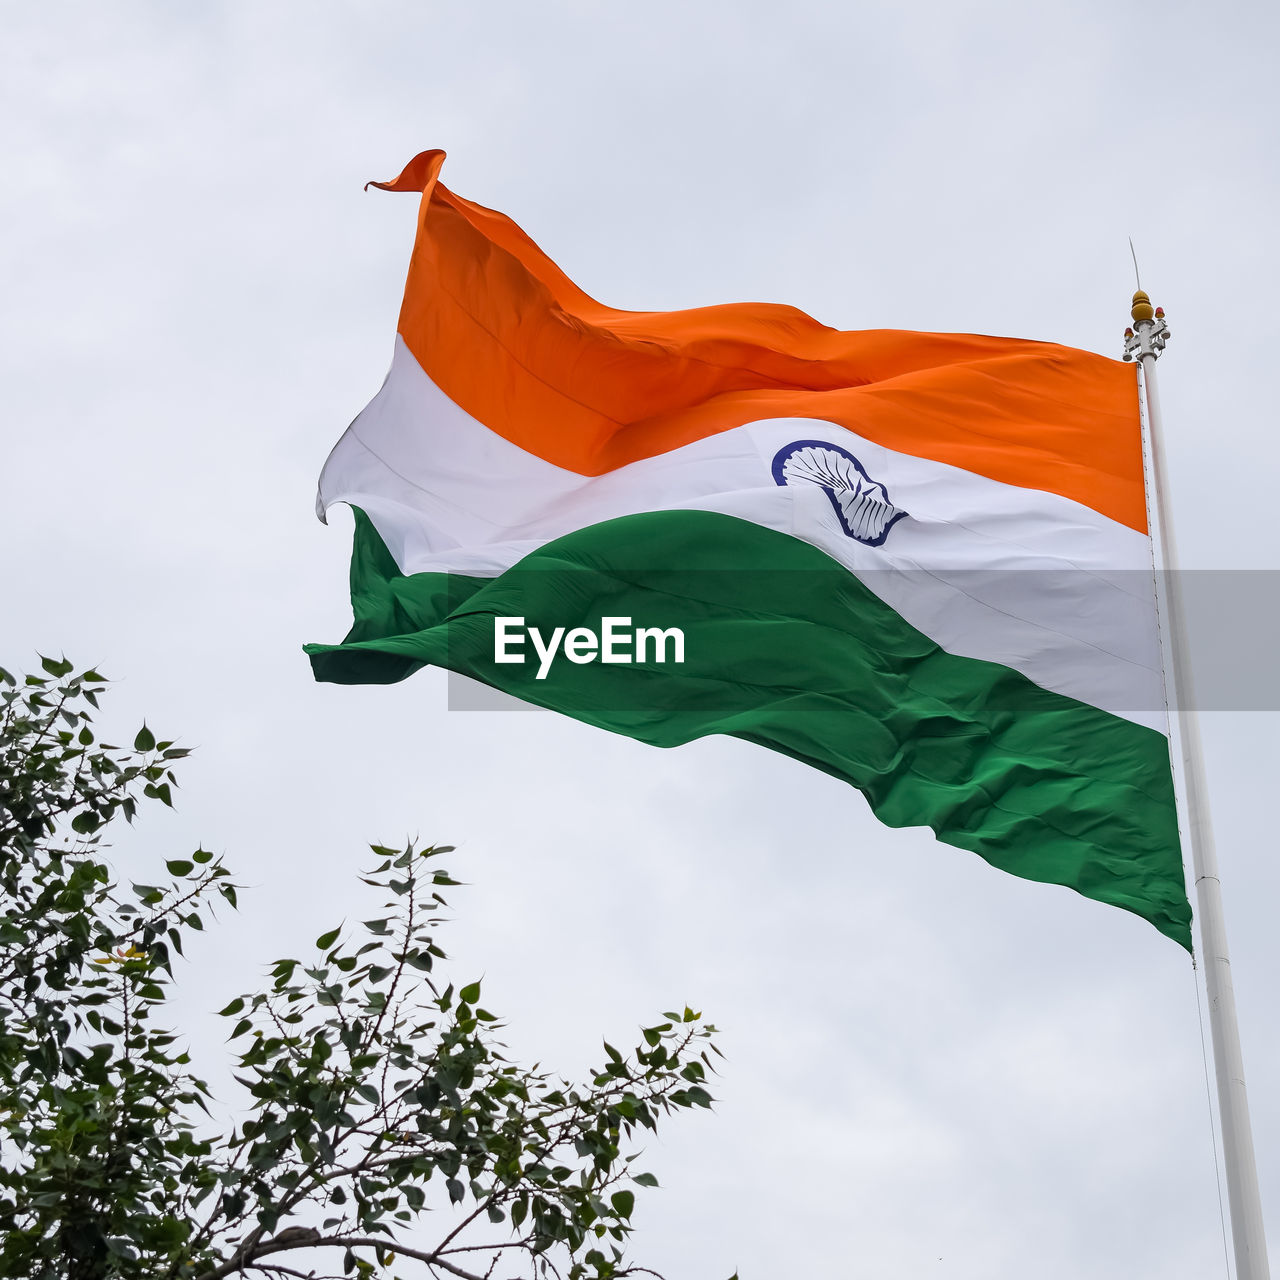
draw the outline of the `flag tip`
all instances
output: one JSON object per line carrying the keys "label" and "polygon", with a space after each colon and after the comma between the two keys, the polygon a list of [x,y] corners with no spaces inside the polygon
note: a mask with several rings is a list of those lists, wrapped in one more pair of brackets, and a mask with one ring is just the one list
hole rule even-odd
{"label": "flag tip", "polygon": [[434,184],[446,155],[442,149],[431,149],[420,153],[411,160],[396,178],[386,182],[372,181],[365,184],[365,192],[371,187],[394,192],[424,192]]}

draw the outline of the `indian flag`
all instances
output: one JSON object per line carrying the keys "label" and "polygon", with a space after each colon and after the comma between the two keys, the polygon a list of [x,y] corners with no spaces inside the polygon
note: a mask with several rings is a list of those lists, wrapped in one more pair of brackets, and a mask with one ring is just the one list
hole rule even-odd
{"label": "indian flag", "polygon": [[438,181],[443,152],[420,154],[386,190],[421,192],[420,215],[391,368],[382,389],[342,436],[320,475],[318,513],[345,502],[356,512],[350,586],[355,625],[342,644],[306,646],[320,681],[394,683],[425,665],[442,666],[594,725],[668,748],[711,733],[736,735],[799,759],[853,784],[887,825],[927,825],[942,839],[1025,879],[1057,884],[1136,913],[1188,948],[1190,931],[1172,789],[1136,384],[1132,368],[1097,355],[1030,340],[892,331],[838,332],[787,306],[748,303],[659,313],[617,311],[586,296],[507,217],[458,197]]}

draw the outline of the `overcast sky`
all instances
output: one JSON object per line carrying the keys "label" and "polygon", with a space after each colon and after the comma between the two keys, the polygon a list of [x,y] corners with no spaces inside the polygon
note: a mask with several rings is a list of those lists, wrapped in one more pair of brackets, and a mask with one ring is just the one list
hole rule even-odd
{"label": "overcast sky", "polygon": [[[880,828],[855,790],[742,741],[711,739],[666,753],[544,713],[450,711],[441,672],[371,689],[314,685],[299,646],[344,635],[350,519],[314,520],[314,482],[330,446],[379,386],[389,361],[417,199],[361,190],[428,146],[448,149],[448,185],[515,218],[589,293],[621,308],[656,309],[748,299],[794,303],[829,325],[1008,333],[1118,354],[1133,283],[1127,236],[1175,335],[1160,370],[1184,565],[1202,570],[1280,570],[1270,304],[1280,291],[1273,231],[1279,192],[1274,4],[752,3],[56,3],[0,3],[0,548],[0,664],[20,670],[61,651],[116,678],[106,720],[130,728],[142,719],[194,746],[175,814],[150,818],[116,853],[129,873],[205,842],[253,889],[181,971],[187,1031],[215,1080],[223,1026],[208,1013],[359,906],[355,876],[370,840],[458,843],[457,921],[444,941],[464,979],[481,974],[516,1055],[572,1074],[666,1008],[688,1001],[723,1029],[717,1113],[677,1118],[646,1158],[664,1186],[639,1198],[635,1256],[678,1280],[828,1276],[904,1280],[1190,1280],[1225,1273],[1194,981],[1185,953],[1135,916],[1003,874],[921,832]],[[1207,757],[1269,1234],[1280,1240],[1280,1056],[1275,683],[1262,711],[1207,714]],[[1273,636],[1227,610],[1196,656],[1205,678],[1269,661]]]}

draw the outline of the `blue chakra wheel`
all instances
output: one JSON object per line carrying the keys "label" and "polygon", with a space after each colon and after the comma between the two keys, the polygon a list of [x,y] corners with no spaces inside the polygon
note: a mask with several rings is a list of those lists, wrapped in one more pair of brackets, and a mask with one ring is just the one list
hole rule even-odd
{"label": "blue chakra wheel", "polygon": [[795,441],[781,448],[773,458],[772,473],[777,484],[783,486],[815,485],[825,492],[846,535],[868,546],[882,546],[892,526],[908,513],[892,504],[884,484],[871,479],[856,457],[843,448],[830,442],[810,439]]}

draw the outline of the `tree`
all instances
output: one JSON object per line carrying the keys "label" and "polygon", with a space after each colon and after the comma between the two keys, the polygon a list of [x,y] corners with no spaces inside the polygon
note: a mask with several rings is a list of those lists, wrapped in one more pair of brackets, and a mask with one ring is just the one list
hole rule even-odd
{"label": "tree", "polygon": [[495,1036],[502,1024],[482,1006],[480,982],[446,983],[438,939],[445,891],[457,885],[440,861],[450,848],[372,848],[377,863],[362,879],[386,904],[345,938],[337,927],[318,936],[313,961],[276,960],[266,989],[234,998],[220,1012],[230,1023],[236,1078],[246,1091],[244,1113],[229,1127],[213,1122],[211,1090],[193,1071],[177,1035],[161,1024],[184,939],[236,903],[236,888],[221,860],[204,849],[166,863],[158,884],[119,885],[106,859],[104,836],[113,823],[133,821],[142,801],[172,804],[173,765],[188,753],[142,727],[129,750],[98,742],[92,725],[103,677],[43,658],[43,672],[19,682],[0,668],[0,1272],[34,1280],[215,1280],[227,1276],[410,1275],[504,1280],[516,1274],[606,1279],[644,1272],[625,1258],[637,1188],[656,1185],[651,1174],[635,1171],[628,1141],[672,1111],[711,1105],[705,1086],[715,1031],[688,1007],[643,1030],[642,1043],[628,1056],[604,1044],[605,1061],[589,1082],[575,1086],[507,1061]]}

